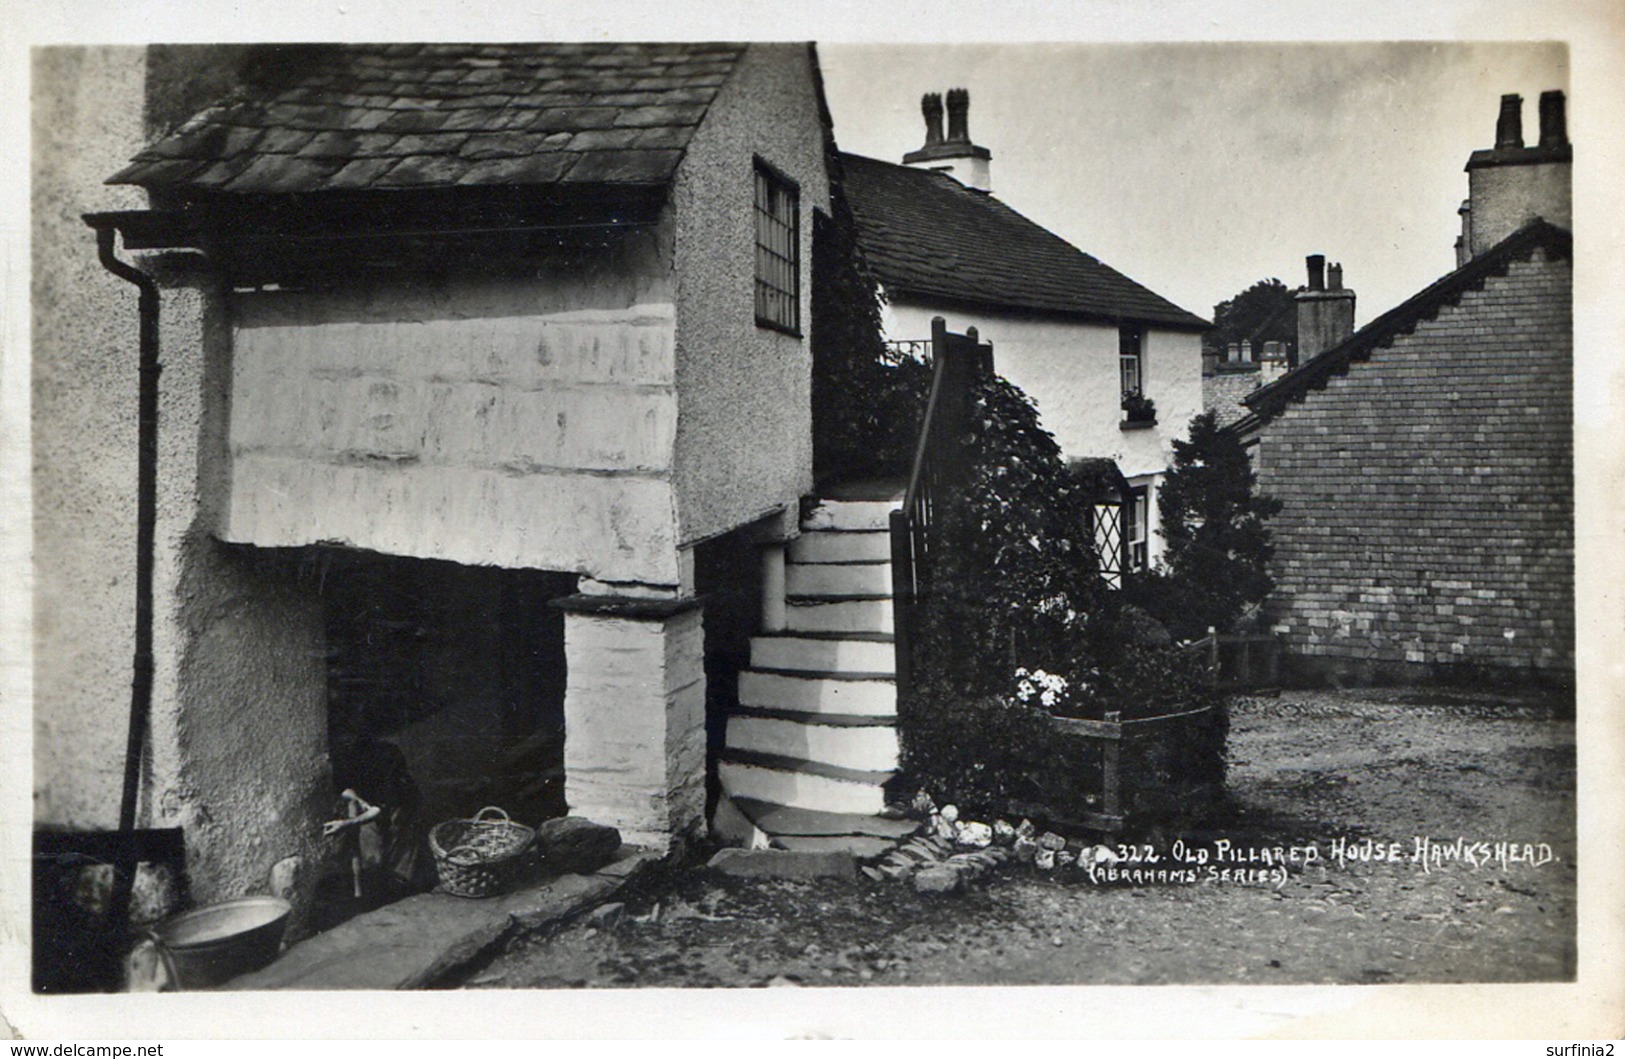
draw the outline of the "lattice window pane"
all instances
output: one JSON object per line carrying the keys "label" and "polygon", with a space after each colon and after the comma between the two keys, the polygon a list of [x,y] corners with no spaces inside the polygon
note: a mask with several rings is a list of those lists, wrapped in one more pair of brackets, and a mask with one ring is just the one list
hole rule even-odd
{"label": "lattice window pane", "polygon": [[1120,588],[1122,581],[1121,565],[1123,534],[1123,508],[1117,504],[1096,504],[1093,509],[1094,533],[1097,561],[1101,577],[1110,588]]}

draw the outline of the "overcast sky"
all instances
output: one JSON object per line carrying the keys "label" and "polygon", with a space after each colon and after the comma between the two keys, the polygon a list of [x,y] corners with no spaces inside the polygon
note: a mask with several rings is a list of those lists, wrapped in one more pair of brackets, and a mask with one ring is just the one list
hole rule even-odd
{"label": "overcast sky", "polygon": [[990,149],[993,190],[1005,203],[1183,307],[1209,319],[1214,305],[1260,279],[1277,276],[1293,288],[1304,283],[1304,256],[1315,252],[1344,263],[1346,284],[1358,292],[1357,319],[1361,325],[1454,268],[1453,245],[1467,184],[1463,167],[1471,151],[1492,146],[1500,95],[1522,94],[1526,143],[1537,139],[1539,92],[1568,86],[1567,53],[1560,43],[963,45],[820,45],[820,54],[838,142],[848,151],[894,161],[923,142],[920,95],[962,86],[970,91],[969,130],[973,141]]}

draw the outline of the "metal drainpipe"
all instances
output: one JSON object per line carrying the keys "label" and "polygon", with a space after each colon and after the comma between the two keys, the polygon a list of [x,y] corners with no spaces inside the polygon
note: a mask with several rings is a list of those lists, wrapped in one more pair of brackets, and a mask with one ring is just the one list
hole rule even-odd
{"label": "metal drainpipe", "polygon": [[[99,260],[109,272],[137,286],[139,359],[137,525],[135,644],[128,733],[119,822],[120,833],[129,836],[134,832],[143,751],[148,729],[154,678],[153,631],[158,412],[159,390],[159,289],[154,279],[119,258],[115,254],[116,227],[107,220],[86,218],[97,234]],[[116,871],[110,910],[115,929],[123,930],[133,890],[135,867],[133,857],[127,862],[129,871]]]}

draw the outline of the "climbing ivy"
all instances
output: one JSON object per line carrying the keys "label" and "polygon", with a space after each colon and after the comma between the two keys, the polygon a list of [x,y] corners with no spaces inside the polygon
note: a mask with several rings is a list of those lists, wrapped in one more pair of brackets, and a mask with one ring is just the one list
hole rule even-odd
{"label": "climbing ivy", "polygon": [[930,369],[918,360],[889,358],[883,338],[879,288],[869,271],[857,243],[853,218],[838,185],[832,192],[832,213],[815,212],[813,232],[813,275],[811,327],[814,471],[819,482],[881,478],[903,478],[908,472],[930,383]]}

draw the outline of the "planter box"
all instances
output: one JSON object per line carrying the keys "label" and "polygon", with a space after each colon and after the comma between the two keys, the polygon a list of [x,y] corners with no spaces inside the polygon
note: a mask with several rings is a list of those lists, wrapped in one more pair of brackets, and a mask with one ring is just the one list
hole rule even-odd
{"label": "planter box", "polygon": [[1051,804],[1014,804],[1010,810],[1023,816],[1041,817],[1060,825],[1098,831],[1114,837],[1126,829],[1168,822],[1217,797],[1222,792],[1225,719],[1222,704],[1172,710],[1156,716],[1123,720],[1114,712],[1101,721],[1053,716],[1050,721],[1057,736],[1075,744],[1077,752],[1067,756],[1079,763],[1060,787],[1069,789]]}

